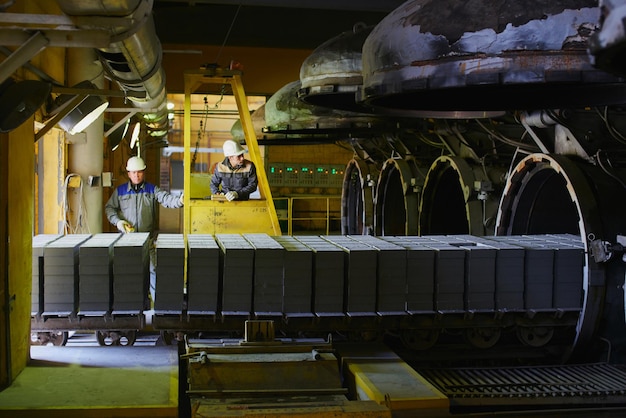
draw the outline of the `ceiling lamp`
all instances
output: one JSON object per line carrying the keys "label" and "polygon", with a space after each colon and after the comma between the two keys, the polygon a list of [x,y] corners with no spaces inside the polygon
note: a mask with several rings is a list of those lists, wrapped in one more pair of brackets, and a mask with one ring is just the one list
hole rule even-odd
{"label": "ceiling lamp", "polygon": [[11,77],[0,85],[0,132],[9,132],[22,124],[38,110],[44,103],[51,91],[51,84],[47,82],[32,80],[15,81]]}
{"label": "ceiling lamp", "polygon": [[118,126],[114,129],[107,135],[108,139],[108,144],[111,150],[111,151],[115,151],[119,146],[123,140],[127,133],[130,123],[130,119],[127,119],[126,121]]}
{"label": "ceiling lamp", "polygon": [[139,139],[141,128],[141,124],[140,122],[136,122],[133,128],[131,135],[130,144],[130,148],[133,149],[137,143]]}
{"label": "ceiling lamp", "polygon": [[[109,103],[102,98],[101,96],[87,92],[85,98],[65,116],[58,122],[59,126],[68,133],[72,135],[83,131],[102,115]],[[91,82],[86,80],[72,87],[75,88],[91,90],[96,90],[96,86]],[[58,104],[63,104],[72,99],[74,95],[62,94],[57,98]]]}

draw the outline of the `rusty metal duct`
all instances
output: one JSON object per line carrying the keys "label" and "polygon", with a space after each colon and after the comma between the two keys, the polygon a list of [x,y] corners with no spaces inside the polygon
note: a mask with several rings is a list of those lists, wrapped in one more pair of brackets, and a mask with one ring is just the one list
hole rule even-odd
{"label": "rusty metal duct", "polygon": [[522,2],[515,0],[487,0],[467,2],[452,0],[414,0],[406,2],[383,19],[372,31],[363,46],[363,87],[357,94],[357,102],[399,112],[419,110],[436,111],[464,110],[471,111],[572,107],[623,103],[626,89],[622,79],[592,67],[587,52],[588,41],[599,22],[600,13],[596,0],[571,0],[560,2],[549,0],[535,0]]}
{"label": "rusty metal duct", "polygon": [[[343,140],[355,137],[364,138],[391,131],[396,127],[396,122],[368,114],[336,109],[313,105],[298,99],[297,94],[301,89],[301,82],[297,80],[289,83],[284,86],[268,99],[265,105],[255,111],[252,115],[253,124],[258,137],[274,141],[290,139],[292,144]],[[231,129],[233,136],[242,138],[242,131],[238,120]]]}
{"label": "rusty metal duct", "polygon": [[[132,104],[139,109],[139,116],[145,123],[149,134],[154,137],[166,136],[168,129],[168,121],[166,103],[165,73],[161,66],[162,56],[162,49],[156,33],[152,16],[152,0],[57,0],[62,11],[71,18],[84,16],[110,18],[99,20],[100,30],[104,26],[112,35],[113,42],[106,48],[96,49],[106,72],[120,87],[123,91],[135,93],[135,96],[142,96],[145,92],[145,97],[128,97]],[[130,21],[132,25],[126,25]]]}
{"label": "rusty metal duct", "polygon": [[625,56],[626,48],[626,2],[623,0],[600,0],[599,2],[602,13],[601,20],[602,24],[600,29],[594,33],[590,40],[590,50],[592,62],[599,68],[622,76],[626,76],[626,60]]}
{"label": "rusty metal duct", "polygon": [[298,93],[298,97],[308,103],[321,106],[358,112],[369,111],[365,108],[355,103],[355,93],[362,84],[362,51],[363,43],[374,27],[361,24],[356,24],[351,31],[347,31],[325,42],[314,50],[302,63],[300,71],[300,79],[302,86]]}

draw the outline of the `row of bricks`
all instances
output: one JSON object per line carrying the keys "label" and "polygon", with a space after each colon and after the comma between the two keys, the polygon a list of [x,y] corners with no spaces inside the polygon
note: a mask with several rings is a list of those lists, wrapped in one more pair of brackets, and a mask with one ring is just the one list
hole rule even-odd
{"label": "row of bricks", "polygon": [[[462,311],[467,310],[580,309],[582,302],[584,249],[578,237],[567,235],[480,237],[465,235],[416,237],[328,236],[271,237],[264,234],[245,234],[189,235],[185,246],[183,234],[161,234],[156,243],[157,275],[155,309],[160,311],[225,312],[289,313]],[[58,304],[62,294],[66,294],[67,304],[62,311],[78,307],[74,294],[68,287],[58,292],[57,284],[79,283],[81,310],[101,309],[113,299],[116,311],[118,298],[136,293],[135,304],[124,304],[123,309],[141,309],[145,301],[148,237],[141,234],[99,234],[94,236],[34,237],[33,310],[49,310],[46,302]],[[52,274],[62,264],[52,258],[60,255],[61,247],[68,251],[64,258],[78,263],[80,281],[76,277]],[[112,265],[113,298],[106,289],[110,286],[97,282],[103,277],[91,274],[98,262],[102,263],[102,272]],[[45,281],[35,272],[35,265],[40,271],[42,255]],[[188,280],[184,279],[185,256],[187,254]]]}

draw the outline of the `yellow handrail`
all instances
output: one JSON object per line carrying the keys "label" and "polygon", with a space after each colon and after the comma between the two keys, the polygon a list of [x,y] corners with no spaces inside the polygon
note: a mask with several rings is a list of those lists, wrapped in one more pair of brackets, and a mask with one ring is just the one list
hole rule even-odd
{"label": "yellow handrail", "polygon": [[[279,211],[277,211],[279,221],[287,221],[287,235],[293,235],[293,225],[294,221],[318,221],[322,220],[325,221],[326,229],[326,235],[330,235],[331,230],[330,229],[331,221],[341,220],[341,216],[335,217],[331,217],[331,200],[335,200],[340,201],[342,196],[338,195],[326,196],[321,195],[319,196],[301,196],[279,197],[274,198],[275,201],[284,200],[282,201],[287,201],[287,215],[282,217]],[[321,217],[310,216],[308,217],[294,217],[294,202],[299,200],[325,200],[326,203],[325,216]]]}

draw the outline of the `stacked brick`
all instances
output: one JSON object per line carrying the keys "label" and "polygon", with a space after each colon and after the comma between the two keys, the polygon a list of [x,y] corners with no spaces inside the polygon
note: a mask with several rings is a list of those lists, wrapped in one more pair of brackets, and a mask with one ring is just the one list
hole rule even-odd
{"label": "stacked brick", "polygon": [[156,281],[154,307],[155,313],[181,313],[184,307],[185,269],[185,244],[183,234],[160,234],[155,244],[156,250]]}
{"label": "stacked brick", "polygon": [[536,236],[536,238],[544,240],[552,245],[556,249],[555,254],[554,302],[554,306],[560,309],[578,309],[582,308],[583,293],[583,275],[585,259],[584,250],[584,244],[581,242],[580,237],[568,234],[556,235]]}
{"label": "stacked brick", "polygon": [[187,236],[188,246],[187,307],[189,313],[194,314],[214,314],[218,311],[219,291],[220,267],[220,249],[212,234],[191,234]]}
{"label": "stacked brick", "polygon": [[148,233],[131,233],[122,235],[114,245],[113,276],[113,312],[118,313],[130,313],[135,314],[148,308],[149,270],[151,241]]}
{"label": "stacked brick", "polygon": [[273,238],[285,249],[283,263],[283,296],[282,311],[287,318],[292,317],[304,317],[313,315],[311,305],[312,295],[313,259],[313,251],[301,242],[291,236],[277,236]]}
{"label": "stacked brick", "polygon": [[346,236],[324,236],[322,238],[339,247],[344,251],[344,266],[345,270],[344,279],[344,302],[345,312],[349,315],[356,315],[361,316],[374,314],[376,310],[377,266],[377,250],[370,246],[354,240]]}
{"label": "stacked brick", "polygon": [[[442,312],[460,312],[464,310],[465,280],[465,250],[445,242],[445,238],[440,236],[432,236],[426,238],[421,242],[426,246],[435,250],[435,310]],[[442,241],[437,239],[442,237]]]}
{"label": "stacked brick", "polygon": [[464,309],[470,311],[493,311],[495,306],[495,301],[496,281],[495,277],[496,263],[496,248],[487,244],[483,241],[468,235],[458,235],[445,237],[437,236],[429,238],[448,244],[463,250],[465,259],[464,286],[465,290],[464,295]]}
{"label": "stacked brick", "polygon": [[70,315],[76,313],[78,306],[78,273],[79,249],[80,245],[92,236],[88,234],[76,234],[74,235],[66,235],[50,243],[44,247],[44,310],[43,315]]}
{"label": "stacked brick", "polygon": [[435,275],[435,262],[436,250],[423,244],[429,240],[420,237],[410,236],[386,236],[381,238],[389,242],[402,247],[406,249],[406,311],[412,314],[434,311]]}
{"label": "stacked brick", "polygon": [[[291,236],[271,237],[265,234],[249,234],[187,235],[187,246],[182,234],[161,234],[156,242],[156,290],[155,311],[198,314],[277,316],[356,316],[459,312],[581,310],[583,298],[585,248],[578,236],[563,234],[527,236],[477,237],[471,235],[431,236]],[[98,315],[108,313],[138,313],[147,308],[150,249],[151,241],[147,233],[127,234],[67,235],[40,235],[33,238],[33,294],[31,302],[33,315]]]}
{"label": "stacked brick", "polygon": [[524,267],[525,253],[524,248],[519,246],[508,243],[495,237],[482,238],[467,235],[463,237],[479,245],[486,245],[492,247],[496,250],[495,261],[495,295],[494,306],[496,310],[503,310],[514,311],[523,310],[524,306]]}
{"label": "stacked brick", "polygon": [[113,264],[113,246],[117,240],[121,237],[121,234],[96,234],[86,241],[82,243],[79,249],[79,313],[83,315],[103,315],[111,310],[112,300],[113,272],[112,268]]}
{"label": "stacked brick", "polygon": [[258,233],[260,234],[243,234],[244,238],[253,246],[254,250],[253,303],[253,310],[257,316],[282,316],[283,288],[283,276],[284,248],[276,241],[266,234]]}
{"label": "stacked brick", "polygon": [[370,246],[376,250],[377,276],[376,296],[377,304],[376,309],[379,314],[384,315],[392,315],[403,314],[406,310],[407,265],[407,250],[403,247],[373,236],[367,235],[361,235],[359,236],[350,236],[351,239]]}
{"label": "stacked brick", "polygon": [[243,236],[236,234],[216,234],[216,240],[222,252],[222,292],[221,309],[224,315],[248,315],[252,310],[253,269],[254,265],[254,248]]}
{"label": "stacked brick", "polygon": [[33,237],[32,244],[32,280],[31,303],[31,315],[35,316],[43,312],[44,306],[43,300],[44,294],[44,259],[44,247],[63,236],[59,234],[40,234]]}
{"label": "stacked brick", "polygon": [[488,239],[507,243],[524,249],[524,309],[540,310],[563,309],[580,309],[582,305],[584,247],[579,237],[567,234],[557,235],[525,236],[504,236],[492,237]]}
{"label": "stacked brick", "polygon": [[312,250],[314,255],[313,264],[313,312],[318,316],[336,316],[343,315],[344,309],[343,305],[344,289],[344,257],[343,250],[335,245],[317,236],[297,236],[296,239]]}

